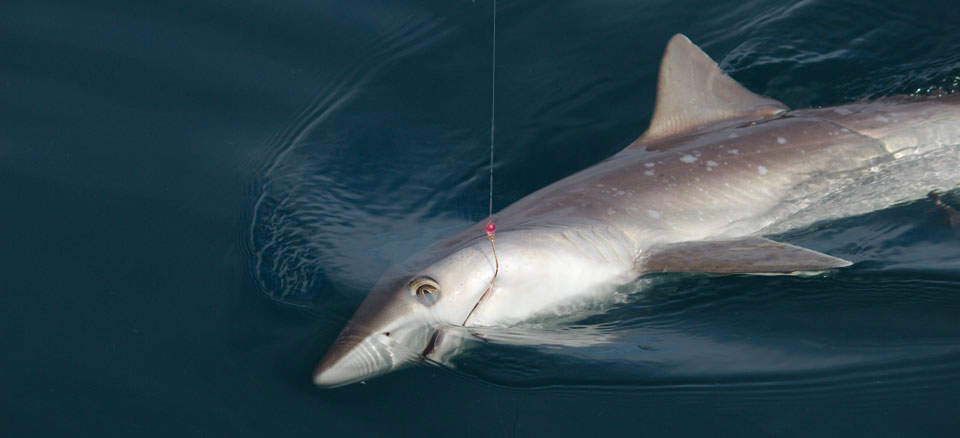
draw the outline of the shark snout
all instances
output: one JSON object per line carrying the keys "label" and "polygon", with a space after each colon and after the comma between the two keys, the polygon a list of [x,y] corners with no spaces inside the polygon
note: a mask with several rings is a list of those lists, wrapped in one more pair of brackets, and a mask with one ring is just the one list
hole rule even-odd
{"label": "shark snout", "polygon": [[336,387],[362,381],[388,372],[394,368],[394,356],[386,344],[378,338],[383,334],[369,334],[347,328],[337,339],[318,364],[314,372],[313,380],[316,385],[322,387]]}

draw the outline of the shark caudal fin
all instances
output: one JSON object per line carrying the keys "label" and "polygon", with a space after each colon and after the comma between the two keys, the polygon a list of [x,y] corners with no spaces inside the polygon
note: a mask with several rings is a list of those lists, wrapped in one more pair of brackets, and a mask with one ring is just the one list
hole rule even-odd
{"label": "shark caudal fin", "polygon": [[656,104],[649,128],[632,146],[648,145],[661,139],[701,126],[725,120],[750,118],[759,119],[788,110],[781,102],[763,97],[748,90],[722,72],[714,61],[684,35],[678,33],[668,42],[659,70]]}
{"label": "shark caudal fin", "polygon": [[645,273],[658,272],[750,273],[789,273],[802,271],[830,269],[849,266],[852,262],[807,249],[758,237],[750,237],[733,240],[685,242],[652,249],[649,255],[643,258],[640,271]]}

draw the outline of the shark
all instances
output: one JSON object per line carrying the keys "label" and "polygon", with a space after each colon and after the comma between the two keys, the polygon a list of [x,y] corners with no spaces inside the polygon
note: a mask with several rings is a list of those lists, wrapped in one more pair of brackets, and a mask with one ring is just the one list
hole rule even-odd
{"label": "shark", "polygon": [[484,337],[483,328],[509,325],[564,308],[565,304],[606,293],[650,273],[675,272],[722,274],[791,274],[842,269],[852,261],[764,237],[778,225],[800,216],[807,224],[837,216],[882,209],[929,193],[954,189],[960,181],[960,169],[950,169],[928,182],[877,187],[876,194],[837,209],[810,209],[824,199],[835,198],[854,185],[883,184],[883,179],[868,177],[900,163],[909,162],[933,151],[954,159],[960,156],[960,99],[957,95],[897,96],[830,107],[792,110],[779,101],[753,93],[722,72],[717,63],[682,34],[670,38],[659,68],[655,107],[648,129],[626,148],[603,161],[534,192],[492,215],[498,229],[490,238],[484,233],[482,222],[438,242],[391,267],[381,277],[317,365],[312,379],[319,387],[335,387],[366,380],[427,359],[443,362],[461,350],[456,337]]}

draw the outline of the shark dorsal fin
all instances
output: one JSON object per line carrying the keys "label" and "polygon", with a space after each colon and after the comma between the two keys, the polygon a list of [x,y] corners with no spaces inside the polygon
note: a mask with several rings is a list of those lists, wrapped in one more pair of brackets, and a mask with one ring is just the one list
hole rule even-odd
{"label": "shark dorsal fin", "polygon": [[656,104],[649,128],[634,144],[647,144],[696,127],[724,120],[754,117],[758,119],[787,110],[786,106],[775,100],[765,98],[750,91],[722,72],[714,61],[684,35],[676,34],[668,43],[659,70]]}

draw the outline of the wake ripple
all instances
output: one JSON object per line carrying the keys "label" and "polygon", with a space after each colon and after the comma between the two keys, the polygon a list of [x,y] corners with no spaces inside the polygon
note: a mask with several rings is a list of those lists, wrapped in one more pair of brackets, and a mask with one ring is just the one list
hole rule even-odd
{"label": "wake ripple", "polygon": [[[370,272],[355,270],[356,266],[348,261],[369,259],[349,249],[370,246],[370,240],[380,240],[382,236],[356,236],[356,224],[371,225],[375,229],[384,222],[396,218],[397,210],[388,204],[374,205],[366,203],[363,194],[350,188],[363,178],[378,177],[345,174],[341,163],[343,150],[349,145],[337,144],[317,145],[315,135],[327,120],[358,95],[371,80],[399,61],[442,39],[447,31],[441,18],[407,17],[374,38],[370,46],[360,51],[364,54],[359,61],[325,78],[314,99],[286,125],[265,141],[265,148],[279,151],[260,175],[259,194],[254,205],[248,240],[249,248],[255,259],[253,273],[262,291],[270,298],[297,306],[315,307],[316,289],[327,282],[329,277],[366,278]],[[319,146],[325,146],[319,153],[312,151]],[[358,240],[366,240],[368,244],[358,244]]]}

